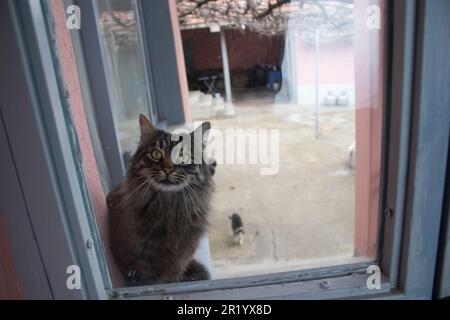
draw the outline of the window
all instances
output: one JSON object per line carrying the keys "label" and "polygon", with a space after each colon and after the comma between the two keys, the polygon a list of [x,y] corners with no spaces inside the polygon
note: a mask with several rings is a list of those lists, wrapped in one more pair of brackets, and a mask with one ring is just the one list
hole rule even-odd
{"label": "window", "polygon": [[[189,106],[193,119],[199,121],[209,120],[218,133],[214,137],[219,166],[215,179],[217,187],[213,203],[212,224],[209,234],[213,264],[217,277],[224,278],[331,265],[352,261],[369,261],[376,256],[380,189],[381,143],[384,91],[385,45],[385,1],[372,2],[372,10],[379,10],[379,25],[372,27],[367,24],[371,17],[367,12],[368,3],[358,1],[311,1],[304,3],[293,1],[269,12],[264,2],[254,7],[236,7],[226,10],[227,2],[203,4],[200,8],[193,7],[191,1],[178,1],[178,13],[189,87]],[[258,134],[266,132],[277,136],[275,152],[269,153],[267,164],[258,153],[258,159],[251,163]],[[245,224],[246,238],[242,245],[234,245],[229,218],[234,213],[239,214]],[[243,151],[245,160],[240,163],[237,156],[229,153]],[[232,141],[234,134],[233,130],[242,130],[241,136]]]}
{"label": "window", "polygon": [[[102,59],[106,66],[104,71],[113,88],[108,94],[112,102],[119,101],[120,111],[114,110],[119,119],[116,132],[120,137],[121,148],[129,151],[128,159],[136,148],[131,145],[138,142],[137,113],[149,114],[156,125],[155,117],[145,109],[152,101],[158,105],[151,108],[166,116],[175,114],[184,121],[164,123],[166,130],[188,126],[191,118],[194,123],[209,120],[212,125],[210,140],[211,154],[219,164],[215,177],[216,187],[211,210],[211,226],[197,253],[215,280],[228,279],[232,282],[246,276],[263,276],[268,274],[311,273],[312,279],[317,272],[351,265],[350,270],[357,273],[378,261],[380,228],[385,218],[381,213],[384,194],[382,190],[384,163],[388,152],[382,148],[383,127],[386,133],[385,96],[389,26],[386,21],[390,7],[383,1],[370,3],[343,1],[329,2],[313,1],[305,3],[292,2],[271,10],[262,3],[245,11],[238,6],[231,9],[234,13],[225,15],[220,5],[205,3],[195,8],[187,1],[169,1],[168,6],[162,6],[170,19],[155,30],[150,8],[139,2],[118,5],[111,1],[98,1],[94,10],[103,48]],[[157,34],[170,35],[172,46],[168,46],[166,52],[174,52],[169,63],[177,66],[176,73],[169,76],[158,71],[156,66],[167,61],[157,52],[151,51]],[[181,107],[169,109],[159,103],[172,93],[156,83],[168,81],[181,83]],[[251,139],[271,141],[269,163],[264,163],[260,153],[252,160],[252,147],[262,145]],[[233,223],[243,223],[244,232],[233,235]],[[119,120],[124,109],[130,115],[126,120]],[[189,89],[187,102],[183,94],[183,85]],[[258,136],[262,132],[268,132],[271,138]],[[185,65],[179,63],[181,48]],[[135,70],[127,65],[137,62]]]}
{"label": "window", "polygon": [[[120,7],[116,1],[79,1],[85,23],[79,34],[80,42],[68,40],[63,3],[28,2],[0,4],[5,23],[2,35],[16,35],[9,46],[2,49],[2,68],[17,76],[11,80],[0,74],[2,96],[0,129],[2,157],[15,174],[6,175],[10,188],[3,188],[9,200],[19,185],[21,202],[10,201],[0,209],[10,212],[18,202],[22,205],[16,216],[7,215],[7,226],[14,226],[13,240],[30,239],[21,261],[30,261],[48,287],[39,288],[55,297],[90,297],[203,298],[237,297],[242,298],[325,298],[377,296],[417,298],[431,298],[437,285],[436,258],[440,248],[441,217],[448,201],[448,192],[444,194],[449,146],[449,95],[444,89],[448,81],[448,66],[444,62],[449,49],[438,40],[448,33],[447,2],[404,1],[379,3],[382,31],[368,29],[358,12],[368,13],[367,6],[352,5],[349,1],[327,2],[326,6],[339,5],[328,18],[353,16],[352,51],[345,44],[324,41],[328,35],[323,29],[292,39],[268,39],[261,35],[251,38],[250,57],[259,41],[268,41],[281,61],[268,68],[254,69],[264,87],[241,88],[252,83],[244,64],[236,64],[233,42],[249,34],[225,30],[224,24],[202,31],[204,37],[214,37],[220,49],[222,66],[212,74],[195,75],[199,70],[196,37],[187,38],[198,29],[184,27],[182,19],[195,14],[195,10],[179,7],[181,1],[155,2],[133,1],[131,8],[138,40],[137,55],[126,61],[140,64],[145,86],[128,87],[121,82],[117,54],[108,50],[111,41],[98,25],[103,13],[130,11],[130,6]],[[111,256],[106,230],[108,214],[104,205],[105,196],[125,175],[125,161],[121,150],[127,150],[127,143],[119,134],[127,130],[119,120],[131,90],[139,89],[130,99],[147,99],[141,109],[161,128],[189,125],[190,118],[210,121],[219,128],[227,128],[230,123],[247,128],[268,120],[267,129],[280,129],[280,165],[277,175],[260,175],[259,166],[248,167],[244,173],[239,163],[231,165],[228,174],[217,169],[218,190],[212,207],[225,212],[216,217],[201,250],[211,250],[211,264],[217,273],[210,282],[157,284],[136,288],[124,287]],[[250,207],[238,212],[244,220],[246,237],[265,227],[263,241],[246,238],[244,244],[220,248],[224,236],[228,213],[241,204]],[[67,291],[65,272],[67,265],[79,265],[83,271],[82,291]],[[325,53],[330,49],[355,70],[353,80],[347,67],[342,69],[341,79],[331,81],[326,66],[337,63]],[[299,12],[314,21],[322,14],[321,1],[313,1],[298,7]],[[89,92],[83,91],[85,100],[92,99],[93,112],[86,114],[77,98],[77,83],[86,81]],[[380,288],[375,290],[367,287],[368,267],[375,264],[381,268]],[[78,77],[71,77],[70,49],[71,43],[81,45],[77,55]],[[273,11],[293,17],[296,1]],[[349,241],[341,248],[325,241],[341,234]],[[341,249],[350,252],[343,261],[328,258]],[[288,208],[275,219],[269,215],[272,206]],[[310,238],[303,250],[298,250],[299,239],[308,231]],[[307,265],[303,262],[318,252],[322,261]],[[346,175],[351,160],[355,154],[355,175]],[[302,215],[305,225],[297,224],[296,215],[314,211],[315,216]],[[316,57],[314,67],[301,64],[309,55]],[[344,212],[350,219],[341,224],[334,212]],[[288,151],[301,146],[309,151],[292,156]],[[302,189],[283,199],[283,188]],[[245,261],[232,260],[235,252],[241,255],[250,252]],[[34,150],[34,167],[30,171],[28,150]],[[95,166],[105,166],[108,178],[101,176]],[[99,145],[91,144],[91,136],[98,136]],[[251,259],[258,265],[265,265],[257,270],[252,266]],[[183,80],[192,92],[183,91]],[[326,203],[317,195],[328,194]],[[301,212],[293,210],[297,206],[306,206]],[[352,247],[362,259],[355,260]],[[240,172],[240,184],[233,182]],[[253,8],[264,19],[265,13]],[[267,189],[277,195],[270,198]],[[328,238],[319,233],[324,228]],[[290,50],[299,45],[303,50]],[[35,52],[34,56],[19,53]]]}
{"label": "window", "polygon": [[[168,5],[142,1],[90,1],[80,0],[75,2],[82,9],[86,28],[80,30],[80,34],[73,37],[78,40],[78,62],[85,60],[86,74],[91,88],[92,105],[90,118],[96,118],[95,124],[90,124],[91,135],[99,137],[100,143],[97,149],[102,149],[103,159],[97,155],[97,160],[104,173],[102,177],[105,190],[109,191],[121,182],[125,173],[127,163],[136,148],[136,139],[139,135],[137,116],[142,113],[149,117],[156,126],[163,127],[184,123],[187,118],[183,109],[183,91],[178,83],[179,73],[177,64],[173,63],[177,58],[172,37],[166,37],[167,33],[158,32],[163,28],[170,34],[172,28]],[[166,14],[158,14],[161,10]],[[96,155],[101,151],[96,150]]]}
{"label": "window", "polygon": [[[182,99],[182,108],[168,110],[186,120],[181,123],[168,123],[167,130],[190,124],[188,120],[212,122],[211,154],[219,164],[215,175],[216,189],[212,203],[210,228],[198,254],[202,255],[214,280],[332,266],[358,262],[369,264],[376,257],[380,187],[381,146],[384,70],[384,19],[379,21],[379,29],[371,30],[366,25],[368,5],[341,1],[328,3],[313,2],[303,5],[293,2],[271,12],[262,4],[243,15],[235,8],[236,18],[220,17],[221,8],[206,3],[195,10],[189,7],[188,1],[177,1],[176,16],[170,6],[157,8],[169,12],[169,23],[159,25],[159,36],[172,33],[172,44],[175,58],[168,62],[179,66],[171,82],[183,82],[188,90],[188,101]],[[163,106],[153,106],[152,101],[162,101],[170,92],[156,88],[156,82],[168,81],[169,76],[151,68],[165,62],[152,50],[155,33],[147,23],[153,19],[144,3],[97,1],[94,6],[92,18],[99,34],[100,50],[108,86],[107,92],[113,117],[118,119],[113,134],[119,136],[119,150],[127,153],[125,165],[139,143],[138,113],[147,114],[158,125],[149,108],[168,114]],[[261,146],[263,142],[269,142],[272,153],[251,159],[254,147]],[[243,224],[243,233],[233,236],[232,221]],[[385,13],[385,3],[380,1],[376,8]],[[185,64],[180,66],[177,59],[181,54]],[[215,16],[216,22],[209,21],[209,16]],[[241,136],[233,136],[240,130],[244,132]],[[234,151],[244,153],[233,156]]]}
{"label": "window", "polygon": [[156,116],[152,104],[146,73],[145,65],[142,54],[142,48],[138,34],[135,13],[132,7],[132,0],[127,1],[99,1],[94,3],[98,20],[99,32],[102,44],[103,57],[108,79],[110,79],[110,91],[113,111],[117,120],[117,129],[119,137],[119,143],[126,162],[136,148],[136,138],[139,134],[139,129],[136,120],[140,113],[151,115],[156,120]]}

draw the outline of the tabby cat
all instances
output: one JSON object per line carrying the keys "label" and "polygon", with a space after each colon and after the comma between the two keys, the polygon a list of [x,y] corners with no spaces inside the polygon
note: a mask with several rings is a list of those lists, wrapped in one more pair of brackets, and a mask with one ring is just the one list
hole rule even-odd
{"label": "tabby cat", "polygon": [[[193,258],[194,253],[207,228],[210,199],[214,186],[212,179],[216,163],[199,163],[193,162],[186,164],[171,158],[172,151],[179,142],[171,140],[171,134],[154,127],[143,114],[139,119],[141,134],[140,146],[130,160],[125,180],[108,195],[110,242],[113,254],[121,272],[126,280],[127,285],[145,285],[159,283],[202,280],[209,279],[209,274],[205,267]],[[210,128],[209,122],[205,122],[190,134],[193,156],[195,147],[203,154],[207,132]]]}

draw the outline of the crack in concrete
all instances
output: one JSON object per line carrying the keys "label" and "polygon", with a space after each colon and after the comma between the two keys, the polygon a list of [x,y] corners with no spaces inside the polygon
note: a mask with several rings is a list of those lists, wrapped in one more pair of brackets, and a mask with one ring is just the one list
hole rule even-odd
{"label": "crack in concrete", "polygon": [[270,230],[272,237],[272,255],[276,263],[278,260],[277,252],[276,237],[274,232],[271,228]]}

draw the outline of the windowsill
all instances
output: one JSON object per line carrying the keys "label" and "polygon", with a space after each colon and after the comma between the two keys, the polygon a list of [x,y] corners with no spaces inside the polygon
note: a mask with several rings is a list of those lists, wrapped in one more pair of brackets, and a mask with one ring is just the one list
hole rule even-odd
{"label": "windowsill", "polygon": [[168,300],[177,299],[269,299],[273,298],[292,299],[318,299],[355,298],[370,295],[388,294],[393,287],[385,275],[381,274],[381,289],[367,289],[367,267],[376,262],[372,261],[363,263],[304,270],[269,274],[229,279],[181,283],[175,283],[141,287],[127,288],[118,288],[109,293],[111,297],[122,299],[164,299]]}

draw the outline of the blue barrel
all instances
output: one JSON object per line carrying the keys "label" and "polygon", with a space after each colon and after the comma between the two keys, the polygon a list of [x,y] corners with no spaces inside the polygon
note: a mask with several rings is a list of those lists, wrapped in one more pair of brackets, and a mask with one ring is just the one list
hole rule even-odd
{"label": "blue barrel", "polygon": [[281,84],[281,71],[277,70],[268,70],[267,73],[267,87],[273,89],[274,87],[273,88],[274,83],[278,83],[277,82]]}

